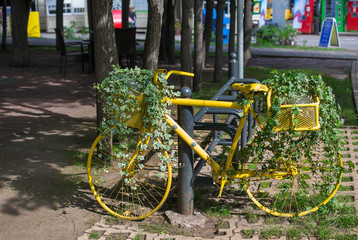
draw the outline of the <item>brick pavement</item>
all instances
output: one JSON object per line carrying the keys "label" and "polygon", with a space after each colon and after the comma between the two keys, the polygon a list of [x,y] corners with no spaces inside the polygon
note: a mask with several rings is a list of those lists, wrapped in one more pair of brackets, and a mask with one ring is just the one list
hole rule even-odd
{"label": "brick pavement", "polygon": [[[265,227],[264,219],[260,218],[258,222],[254,223],[250,223],[245,216],[245,206],[240,209],[234,208],[231,210],[232,216],[230,219],[225,219],[229,224],[229,228],[219,230],[214,238],[191,237],[189,236],[162,234],[155,234],[145,232],[138,227],[139,222],[132,221],[113,225],[106,223],[106,218],[104,215],[101,220],[85,231],[84,235],[78,238],[78,240],[84,240],[91,239],[90,234],[94,231],[100,233],[100,240],[117,239],[131,239],[160,240],[168,239],[175,240],[194,240],[198,239],[203,240],[211,239],[232,240],[246,239],[242,233],[245,230],[255,229],[254,235],[247,239],[258,240],[259,238],[259,230]],[[342,152],[342,159],[344,163],[350,160],[357,166],[352,172],[348,172],[343,174],[344,181],[342,182],[342,186],[350,187],[351,191],[338,191],[336,195],[348,195],[353,196],[354,201],[348,204],[354,204],[357,209],[358,207],[358,187],[355,186],[358,181],[358,127],[350,127],[348,126],[341,130],[346,142],[345,148]],[[290,222],[285,217],[279,224],[278,226],[289,226]],[[282,236],[274,239],[287,240],[286,236]],[[303,237],[302,240],[310,240],[316,238],[310,237]],[[358,228],[354,228],[352,232],[357,235],[358,233]],[[265,215],[267,214],[260,210],[259,215]],[[206,168],[205,172],[211,168]],[[217,187],[214,191],[218,191]]]}

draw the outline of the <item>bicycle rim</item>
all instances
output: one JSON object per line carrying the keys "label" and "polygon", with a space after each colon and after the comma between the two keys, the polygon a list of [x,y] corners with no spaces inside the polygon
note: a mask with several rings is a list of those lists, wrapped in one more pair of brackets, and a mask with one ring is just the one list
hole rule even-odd
{"label": "bicycle rim", "polygon": [[[324,144],[320,142],[314,146],[301,151],[301,156],[297,161],[283,160],[282,159],[275,161],[271,159],[270,165],[265,158],[262,162],[248,162],[243,165],[243,170],[252,170],[258,173],[248,178],[243,179],[244,186],[251,200],[261,209],[275,216],[285,217],[304,216],[319,209],[320,205],[325,205],[336,193],[340,185],[343,165],[340,155],[336,153],[330,156],[324,150]],[[267,154],[267,158],[270,158],[270,154]]]}
{"label": "bicycle rim", "polygon": [[[162,164],[158,157],[158,153],[148,150],[139,154],[144,157],[139,160],[136,157],[139,151],[136,147],[138,143],[139,131],[133,133],[128,137],[128,141],[132,141],[128,150],[126,160],[122,157],[118,157],[117,147],[120,143],[109,133],[99,135],[94,142],[91,148],[87,164],[88,178],[91,189],[96,199],[103,208],[111,214],[117,217],[132,220],[140,220],[152,214],[162,206],[168,196],[172,181],[172,169],[170,163]],[[165,151],[163,154],[168,155]],[[151,141],[148,141],[149,146]]]}

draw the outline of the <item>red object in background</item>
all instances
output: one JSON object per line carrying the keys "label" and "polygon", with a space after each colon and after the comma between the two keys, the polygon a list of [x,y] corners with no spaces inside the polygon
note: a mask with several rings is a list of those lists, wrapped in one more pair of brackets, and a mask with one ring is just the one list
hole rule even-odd
{"label": "red object in background", "polygon": [[313,31],[313,26],[314,8],[314,0],[306,0],[306,2],[304,14],[302,17],[302,27],[299,29],[297,30],[300,31],[302,33],[306,33],[311,34]]}
{"label": "red object in background", "polygon": [[354,30],[358,30],[358,0],[354,1],[353,0],[349,0],[348,3],[347,20],[347,31]]}
{"label": "red object in background", "polygon": [[122,10],[112,10],[113,21],[114,23],[114,28],[122,28]]}

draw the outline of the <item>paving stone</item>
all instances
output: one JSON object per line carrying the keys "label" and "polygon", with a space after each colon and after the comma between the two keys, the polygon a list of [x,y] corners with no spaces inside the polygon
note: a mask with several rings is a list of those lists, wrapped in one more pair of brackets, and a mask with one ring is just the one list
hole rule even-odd
{"label": "paving stone", "polygon": [[77,240],[88,240],[88,238],[85,234],[84,236],[78,237]]}
{"label": "paving stone", "polygon": [[168,218],[171,224],[181,227],[187,228],[194,227],[200,227],[205,225],[205,216],[199,212],[195,212],[194,215],[184,215],[171,211],[167,210],[169,211],[165,211],[165,214]]}
{"label": "paving stone", "polygon": [[127,230],[128,228],[128,226],[124,225],[114,225],[111,227],[119,230]]}
{"label": "paving stone", "polygon": [[156,236],[157,238],[158,234],[146,233],[144,233],[142,234],[146,236],[146,240],[154,240]]}
{"label": "paving stone", "polygon": [[99,222],[94,225],[101,228],[108,228],[112,226],[101,222]]}

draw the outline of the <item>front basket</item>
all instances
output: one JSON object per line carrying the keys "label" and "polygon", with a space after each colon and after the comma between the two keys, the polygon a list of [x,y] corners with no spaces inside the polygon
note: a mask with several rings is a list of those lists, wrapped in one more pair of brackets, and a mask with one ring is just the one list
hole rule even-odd
{"label": "front basket", "polygon": [[137,110],[137,109],[132,112],[127,112],[125,113],[131,117],[124,123],[129,127],[134,128],[141,128],[143,124],[143,119],[145,112],[145,107],[144,94],[140,93],[133,89],[132,88],[133,95],[128,97],[132,97],[134,96],[135,99],[138,103],[140,110]]}
{"label": "front basket", "polygon": [[[320,128],[319,119],[319,101],[318,97],[314,97],[313,102],[310,103],[281,105],[281,110],[277,117],[278,123],[274,128],[275,132],[281,131],[285,131],[289,129],[292,129],[296,131],[304,131],[317,130]],[[267,99],[268,107],[268,112],[270,115],[271,99],[271,91],[269,91]],[[299,111],[299,115],[294,115],[292,112],[292,107],[297,107]]]}

